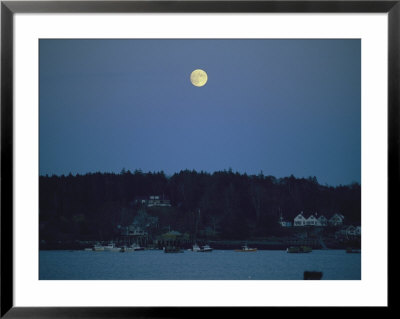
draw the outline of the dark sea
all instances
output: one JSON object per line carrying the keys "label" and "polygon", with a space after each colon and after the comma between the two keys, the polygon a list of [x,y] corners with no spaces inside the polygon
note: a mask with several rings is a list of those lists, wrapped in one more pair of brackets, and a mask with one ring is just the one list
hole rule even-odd
{"label": "dark sea", "polygon": [[315,250],[309,253],[292,254],[282,250],[259,250],[255,252],[238,252],[227,250],[215,250],[205,253],[191,251],[187,250],[182,253],[165,253],[161,250],[148,250],[122,253],[118,252],[66,251],[45,250],[39,252],[39,280],[46,280],[303,280],[304,271],[315,271],[322,272],[322,280],[361,280],[361,253],[348,254],[343,250]]}

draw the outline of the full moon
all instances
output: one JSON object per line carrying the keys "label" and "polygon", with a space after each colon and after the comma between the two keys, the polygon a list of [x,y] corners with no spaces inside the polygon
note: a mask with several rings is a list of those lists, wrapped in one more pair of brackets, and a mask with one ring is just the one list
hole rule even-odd
{"label": "full moon", "polygon": [[208,79],[207,73],[203,70],[199,69],[197,69],[193,71],[190,76],[190,80],[193,85],[197,87],[201,87],[205,85]]}

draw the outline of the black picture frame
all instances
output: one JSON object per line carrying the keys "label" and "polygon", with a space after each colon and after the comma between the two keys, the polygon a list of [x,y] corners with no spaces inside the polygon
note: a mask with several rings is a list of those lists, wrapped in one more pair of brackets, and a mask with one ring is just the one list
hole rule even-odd
{"label": "black picture frame", "polygon": [[[15,13],[101,13],[136,12],[170,12],[178,13],[203,12],[207,13],[218,12],[243,12],[296,13],[302,12],[323,13],[388,13],[388,167],[388,220],[399,208],[397,191],[400,185],[399,160],[400,129],[399,125],[400,107],[400,0],[390,1],[371,0],[341,1],[318,0],[298,1],[284,1],[278,0],[258,1],[127,1],[1,1],[1,282],[1,317],[10,318],[122,318],[167,317],[171,318],[196,316],[205,311],[216,316],[226,316],[225,307],[195,309],[188,307],[164,307],[160,308],[130,307],[28,307],[14,307],[13,298],[13,158],[13,21]],[[289,307],[297,316],[308,313],[309,309],[294,307]],[[384,310],[389,310],[391,303],[389,298],[387,307],[379,307]],[[236,309],[240,312],[246,309]]]}

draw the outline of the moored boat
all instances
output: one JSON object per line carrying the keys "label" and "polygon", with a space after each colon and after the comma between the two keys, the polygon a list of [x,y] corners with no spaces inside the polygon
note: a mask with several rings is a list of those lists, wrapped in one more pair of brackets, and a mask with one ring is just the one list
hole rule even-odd
{"label": "moored boat", "polygon": [[135,243],[130,246],[126,246],[126,245],[120,248],[120,252],[131,252],[144,250],[144,247],[142,247],[139,245]]}
{"label": "moored boat", "polygon": [[138,244],[135,243],[131,245],[131,247],[133,250],[134,251],[139,251],[144,250],[144,247],[142,247]]}
{"label": "moored boat", "polygon": [[102,245],[98,243],[94,245],[92,249],[94,251],[104,251],[105,249],[103,245],[102,247]]}
{"label": "moored boat", "polygon": [[204,245],[200,250],[200,252],[212,252],[213,248],[212,248],[208,245]]}
{"label": "moored boat", "polygon": [[118,252],[122,249],[120,247],[116,247],[115,243],[109,243],[108,245],[104,246],[104,251],[117,252]]}
{"label": "moored boat", "polygon": [[212,252],[213,248],[212,249],[209,245],[205,245],[201,247],[196,244],[194,244],[192,248],[192,251],[197,252]]}
{"label": "moored boat", "polygon": [[235,252],[253,252],[257,251],[257,248],[250,248],[246,245],[248,244],[244,245],[240,248],[242,249],[236,249]]}
{"label": "moored boat", "polygon": [[202,249],[196,244],[194,244],[192,248],[192,251],[194,252],[198,252]]}

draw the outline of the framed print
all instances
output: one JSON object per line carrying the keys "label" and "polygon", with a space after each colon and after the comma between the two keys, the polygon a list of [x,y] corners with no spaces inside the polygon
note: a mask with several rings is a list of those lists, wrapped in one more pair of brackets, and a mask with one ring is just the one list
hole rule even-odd
{"label": "framed print", "polygon": [[395,1],[1,1],[1,15],[1,317],[106,317],[189,316],[194,307],[219,312],[226,307],[282,307],[299,310],[314,307],[389,307],[388,238],[389,212],[398,208],[395,190],[399,185],[399,28],[400,4]]}

